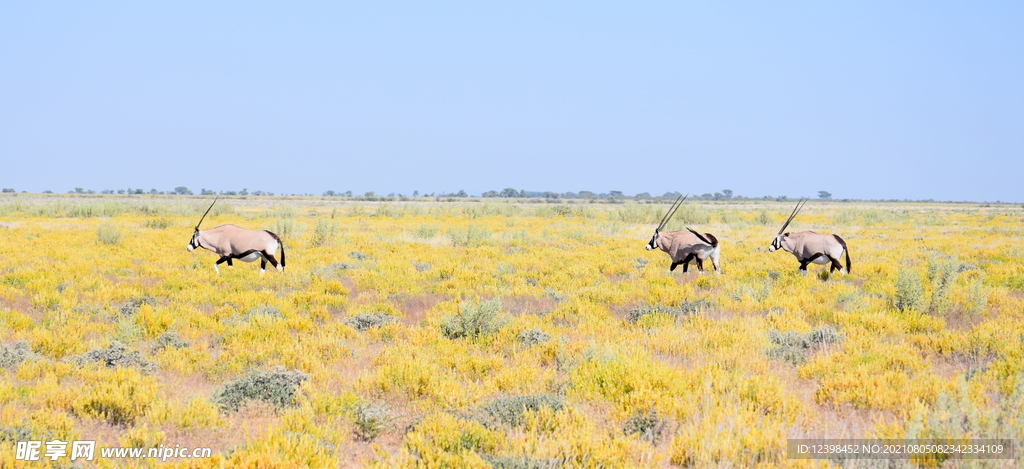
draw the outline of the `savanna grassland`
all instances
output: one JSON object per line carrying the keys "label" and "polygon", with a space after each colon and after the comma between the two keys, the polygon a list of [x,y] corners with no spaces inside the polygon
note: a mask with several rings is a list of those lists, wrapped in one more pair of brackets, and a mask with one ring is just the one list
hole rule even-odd
{"label": "savanna grassland", "polygon": [[70,462],[14,462],[16,440],[97,440],[99,446],[210,446],[215,456],[196,460],[98,460],[97,466],[188,467],[836,467],[825,461],[787,460],[786,438],[1012,438],[1018,440],[1017,460],[976,463],[980,467],[1024,466],[1024,210],[1017,206],[810,203],[788,229],[840,233],[852,252],[852,275],[826,277],[818,265],[801,277],[792,254],[764,252],[792,207],[790,203],[684,204],[667,229],[690,227],[713,233],[721,240],[723,275],[669,272],[665,253],[643,250],[667,204],[625,204],[397,201],[352,203],[336,198],[221,198],[202,227],[229,223],[277,232],[285,242],[288,263],[283,273],[238,261],[214,274],[214,253],[184,249],[210,198],[123,198],[19,197],[0,198],[0,467],[66,467]]}

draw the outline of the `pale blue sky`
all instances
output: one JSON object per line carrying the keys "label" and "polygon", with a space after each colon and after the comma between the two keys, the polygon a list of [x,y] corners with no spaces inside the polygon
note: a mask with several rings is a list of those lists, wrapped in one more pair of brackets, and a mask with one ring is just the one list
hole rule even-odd
{"label": "pale blue sky", "polygon": [[731,189],[738,194],[803,196],[827,189],[837,197],[1024,202],[1024,2],[681,2],[465,2],[383,2],[284,4],[280,2],[3,2],[0,26],[0,186],[35,192],[46,190],[186,187],[319,194],[327,190],[387,193],[483,191],[508,187],[539,191],[710,192]]}

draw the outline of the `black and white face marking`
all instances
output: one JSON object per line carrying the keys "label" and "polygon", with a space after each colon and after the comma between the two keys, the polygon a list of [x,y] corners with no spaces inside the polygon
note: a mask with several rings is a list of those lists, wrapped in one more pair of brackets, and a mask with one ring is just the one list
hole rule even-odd
{"label": "black and white face marking", "polygon": [[782,240],[785,236],[785,234],[779,234],[773,241],[770,247],[769,246],[768,252],[773,252],[778,249],[782,249]]}
{"label": "black and white face marking", "polygon": [[646,249],[647,250],[657,249],[659,247],[658,245],[658,241],[660,237],[660,232],[656,231],[654,235],[651,239],[649,243],[647,244]]}
{"label": "black and white face marking", "polygon": [[187,247],[187,251],[191,252],[192,251],[200,246],[199,237],[199,229],[195,230],[190,242]]}

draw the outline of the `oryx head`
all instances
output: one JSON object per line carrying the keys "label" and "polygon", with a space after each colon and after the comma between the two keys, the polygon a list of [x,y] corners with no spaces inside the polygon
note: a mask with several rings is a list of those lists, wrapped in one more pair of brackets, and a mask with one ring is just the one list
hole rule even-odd
{"label": "oryx head", "polygon": [[646,246],[646,250],[650,250],[659,248],[660,232],[662,230],[678,208],[688,195],[688,194],[679,196],[666,213],[656,229],[654,234],[650,241]]}
{"label": "oryx head", "polygon": [[806,199],[801,199],[797,204],[793,211],[781,228],[768,249],[768,252],[773,252],[778,249],[782,249],[783,247],[782,243],[784,238],[788,235],[784,233],[786,229],[795,216],[799,213],[803,206],[802,204],[806,204]]}
{"label": "oryx head", "polygon": [[203,215],[200,220],[194,228],[194,232],[188,245],[186,249],[190,252],[196,248],[200,247],[200,232],[199,228],[206,215],[207,215],[214,205],[219,197],[218,196]]}

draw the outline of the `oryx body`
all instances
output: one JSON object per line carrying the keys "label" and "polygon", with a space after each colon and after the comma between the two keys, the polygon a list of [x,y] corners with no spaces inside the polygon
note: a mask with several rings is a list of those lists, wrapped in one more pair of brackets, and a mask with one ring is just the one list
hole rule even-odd
{"label": "oryx body", "polygon": [[709,233],[699,233],[689,228],[685,231],[663,232],[661,231],[687,196],[680,196],[666,213],[646,247],[647,250],[660,249],[668,254],[671,259],[670,271],[674,271],[678,265],[682,264],[684,273],[688,271],[689,264],[696,264],[698,271],[704,273],[703,261],[710,258],[715,272],[720,274],[719,261],[720,248],[717,238]]}
{"label": "oryx body", "polygon": [[[232,224],[222,225],[212,229],[200,230],[197,224],[187,250],[191,252],[200,246],[217,254],[221,257],[214,263],[215,271],[219,272],[219,264],[226,262],[232,267],[234,258],[248,263],[261,259],[261,273],[265,272],[266,265],[268,261],[279,270],[283,271],[285,264],[285,250],[280,238],[274,233],[264,230],[254,230],[244,229]],[[279,264],[274,255],[280,247],[281,252],[281,259]],[[199,224],[206,216],[205,213]]]}
{"label": "oryx body", "polygon": [[678,265],[682,264],[684,273],[688,271],[689,264],[696,264],[698,271],[703,272],[703,261],[710,258],[715,272],[720,272],[718,258],[719,260],[720,248],[717,238],[709,233],[700,234],[694,231],[656,232],[646,249],[660,249],[668,254],[672,261],[669,271],[674,271]]}
{"label": "oryx body", "polygon": [[[770,253],[780,248],[794,255],[800,263],[799,270],[806,275],[807,265],[811,263],[823,265],[830,264],[830,273],[837,270],[841,273],[848,273],[851,269],[851,262],[846,242],[836,234],[821,234],[810,231],[806,231],[794,233],[783,232],[802,207],[799,201],[796,207],[775,238],[768,250]],[[845,253],[845,270],[839,260]]]}

